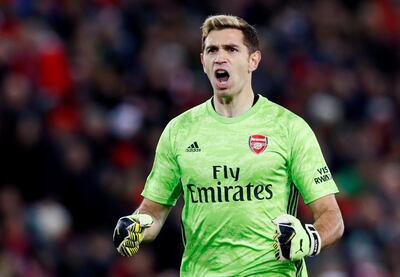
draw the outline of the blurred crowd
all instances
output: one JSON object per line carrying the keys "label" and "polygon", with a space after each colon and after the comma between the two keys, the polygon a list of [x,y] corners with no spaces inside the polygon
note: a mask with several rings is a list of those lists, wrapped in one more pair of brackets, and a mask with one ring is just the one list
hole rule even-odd
{"label": "blurred crowd", "polygon": [[[259,30],[262,49],[262,63],[253,77],[254,90],[305,118],[315,131],[332,172],[341,192],[337,196],[345,221],[346,230],[342,240],[316,258],[308,259],[309,275],[323,277],[400,277],[400,2],[395,0],[324,0],[316,1],[242,0],[200,1],[178,0],[112,0],[64,1],[2,0],[0,4],[0,276],[144,276],[178,276],[182,247],[179,223],[181,203],[174,209],[156,242],[143,246],[136,257],[131,259],[119,257],[112,244],[112,230],[118,218],[133,211],[141,201],[140,194],[152,164],[156,144],[162,130],[171,118],[211,97],[211,88],[200,64],[199,57],[201,41],[200,26],[206,16],[219,13],[240,15]],[[303,220],[312,221],[310,213],[303,203],[299,213]]]}

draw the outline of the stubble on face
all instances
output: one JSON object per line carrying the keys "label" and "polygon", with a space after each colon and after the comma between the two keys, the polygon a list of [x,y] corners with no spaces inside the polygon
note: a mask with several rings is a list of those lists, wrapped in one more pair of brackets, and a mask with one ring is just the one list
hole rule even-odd
{"label": "stubble on face", "polygon": [[247,48],[243,41],[243,36],[242,31],[235,29],[212,30],[205,41],[205,46],[201,58],[204,70],[210,80],[215,96],[224,97],[227,102],[232,101],[233,96],[240,93],[245,89],[251,89],[250,81],[249,60],[249,53]]}

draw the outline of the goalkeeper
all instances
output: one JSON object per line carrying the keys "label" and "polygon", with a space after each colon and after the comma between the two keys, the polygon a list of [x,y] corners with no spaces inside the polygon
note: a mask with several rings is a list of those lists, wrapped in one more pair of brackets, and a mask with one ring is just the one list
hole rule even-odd
{"label": "goalkeeper", "polygon": [[[148,177],[142,194],[145,198],[134,214],[119,219],[114,232],[114,243],[120,255],[133,256],[138,250],[142,241],[151,241],[158,235],[168,214],[182,194],[185,204],[182,211],[182,235],[185,248],[180,269],[181,276],[307,276],[305,258],[315,256],[323,249],[331,245],[342,236],[344,227],[341,214],[335,198],[337,189],[313,131],[302,118],[260,95],[253,92],[251,81],[252,74],[257,68],[261,58],[256,30],[241,18],[233,16],[220,15],[207,18],[202,26],[202,44],[201,63],[213,89],[213,97],[204,103],[189,110],[169,122],[159,140],[152,170]],[[298,200],[300,193],[312,213],[315,221],[303,225],[296,217]]]}

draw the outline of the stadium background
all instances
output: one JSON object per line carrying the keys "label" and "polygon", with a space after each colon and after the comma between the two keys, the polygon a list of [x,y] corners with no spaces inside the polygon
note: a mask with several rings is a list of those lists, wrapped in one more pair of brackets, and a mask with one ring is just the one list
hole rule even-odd
{"label": "stadium background", "polygon": [[[0,8],[0,276],[177,276],[182,247],[179,225],[179,207],[174,209],[160,235],[154,243],[144,246],[134,259],[120,258],[113,247],[111,238],[114,225],[119,217],[132,211],[141,201],[140,193],[151,166],[156,143],[163,128],[172,117],[210,97],[210,87],[199,63],[200,41],[200,24],[208,14],[229,13],[242,16],[258,29],[261,40],[263,60],[254,77],[255,91],[281,104],[305,118],[315,131],[341,192],[338,197],[345,221],[346,229],[343,239],[335,246],[314,259],[308,259],[310,276],[333,277],[387,277],[400,276],[400,70],[400,2],[394,0],[344,1],[333,0],[311,1],[245,0],[200,1],[144,0],[37,1],[27,0],[1,0]],[[300,204],[300,214],[303,220],[311,222],[311,214]]]}

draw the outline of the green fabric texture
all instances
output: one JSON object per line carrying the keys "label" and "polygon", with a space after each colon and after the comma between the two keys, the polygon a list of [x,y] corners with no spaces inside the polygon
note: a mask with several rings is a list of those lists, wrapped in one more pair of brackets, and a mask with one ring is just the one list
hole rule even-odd
{"label": "green fabric texture", "polygon": [[147,179],[142,195],[146,198],[165,205],[174,205],[179,197],[183,194],[184,204],[182,215],[185,249],[181,266],[181,276],[298,276],[300,269],[306,274],[304,262],[289,262],[276,261],[273,248],[275,227],[271,220],[284,213],[296,214],[298,197],[300,192],[307,204],[321,197],[338,191],[324,159],[314,134],[305,121],[293,113],[261,96],[256,104],[247,112],[237,117],[229,118],[221,116],[214,111],[210,100],[189,110],[175,118],[167,125],[160,138],[157,148],[153,168]]}

